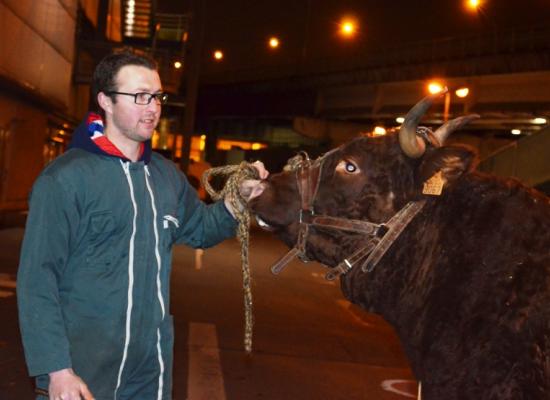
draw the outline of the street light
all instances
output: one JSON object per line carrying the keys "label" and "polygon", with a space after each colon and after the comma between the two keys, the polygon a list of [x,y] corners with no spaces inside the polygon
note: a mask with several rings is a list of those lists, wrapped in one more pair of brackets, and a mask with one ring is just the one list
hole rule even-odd
{"label": "street light", "polygon": [[456,96],[460,98],[464,98],[468,96],[469,92],[469,88],[465,87],[461,87],[455,91]]}
{"label": "street light", "polygon": [[465,3],[466,3],[466,7],[473,11],[476,11],[480,8],[482,4],[482,0],[466,0]]}
{"label": "street light", "polygon": [[214,59],[217,61],[221,61],[223,59],[224,55],[222,51],[220,50],[215,50],[213,54]]}
{"label": "street light", "polygon": [[[428,85],[428,89],[429,93],[433,94],[440,93],[445,90],[443,121],[447,122],[449,118],[451,99],[451,92],[443,84],[438,81],[431,81]],[[469,94],[469,87],[460,87],[455,91],[455,95],[460,98],[466,98]]]}
{"label": "street light", "polygon": [[380,126],[375,126],[375,128],[373,130],[373,135],[376,136],[382,136],[386,134],[386,129],[384,127]]}
{"label": "street light", "polygon": [[348,39],[354,37],[357,31],[357,25],[358,25],[356,20],[349,18],[343,18],[339,25],[339,32],[341,36]]}
{"label": "street light", "polygon": [[444,90],[444,86],[440,83],[436,81],[433,81],[429,83],[427,88],[430,94],[434,94],[442,92]]}
{"label": "street light", "polygon": [[280,43],[278,38],[275,37],[271,37],[269,40],[269,47],[273,49],[274,49],[278,48]]}

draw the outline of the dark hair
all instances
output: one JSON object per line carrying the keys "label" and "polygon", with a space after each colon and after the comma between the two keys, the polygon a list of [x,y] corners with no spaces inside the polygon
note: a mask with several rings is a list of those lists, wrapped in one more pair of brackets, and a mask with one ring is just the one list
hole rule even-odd
{"label": "dark hair", "polygon": [[[92,79],[91,93],[94,109],[104,118],[104,112],[97,102],[97,95],[101,92],[106,93],[117,90],[116,84],[116,77],[121,68],[129,65],[140,66],[153,70],[158,70],[156,61],[144,55],[140,55],[125,51],[126,52],[112,54],[103,58],[95,68]],[[113,102],[117,102],[115,96],[111,96]]]}

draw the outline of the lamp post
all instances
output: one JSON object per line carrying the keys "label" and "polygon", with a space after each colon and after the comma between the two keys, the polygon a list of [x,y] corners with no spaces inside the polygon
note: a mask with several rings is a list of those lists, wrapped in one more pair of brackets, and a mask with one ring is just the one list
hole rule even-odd
{"label": "lamp post", "polygon": [[[440,83],[441,82],[433,81],[428,84],[428,91],[432,94],[439,93],[445,91],[444,103],[443,120],[444,123],[448,121],[450,113],[451,97],[451,91],[447,89],[447,87]],[[456,96],[460,98],[466,98],[469,94],[469,87],[458,87],[454,92]]]}
{"label": "lamp post", "polygon": [[451,99],[451,95],[450,91],[448,91],[445,93],[444,102],[444,108],[443,121],[444,123],[448,121],[449,116]]}

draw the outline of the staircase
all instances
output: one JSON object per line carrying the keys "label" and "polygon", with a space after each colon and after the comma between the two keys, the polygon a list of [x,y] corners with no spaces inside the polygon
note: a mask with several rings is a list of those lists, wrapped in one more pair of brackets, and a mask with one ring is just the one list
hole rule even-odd
{"label": "staircase", "polygon": [[162,40],[176,42],[185,42],[187,39],[187,33],[189,29],[190,18],[190,14],[178,14],[156,13],[155,18],[157,28],[157,32],[156,36],[158,40]]}
{"label": "staircase", "polygon": [[148,39],[152,38],[153,26],[153,0],[123,0],[123,34],[125,38]]}

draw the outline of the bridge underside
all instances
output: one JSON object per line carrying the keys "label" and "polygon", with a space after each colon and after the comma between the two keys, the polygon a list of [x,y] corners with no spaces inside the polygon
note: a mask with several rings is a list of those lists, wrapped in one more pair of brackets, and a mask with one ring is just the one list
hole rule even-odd
{"label": "bridge underside", "polygon": [[[238,71],[227,71],[222,75],[205,73],[201,78],[203,120],[229,117],[234,118],[250,118],[260,121],[272,118],[284,118],[290,121],[297,117],[313,118],[317,120],[360,125],[361,130],[371,129],[374,125],[396,126],[395,118],[403,116],[412,105],[425,96],[428,81],[437,78],[451,90],[449,114],[450,118],[467,113],[478,113],[483,117],[469,128],[474,135],[510,135],[510,129],[519,129],[529,135],[542,127],[532,122],[535,117],[550,117],[550,29],[547,25],[520,30],[500,31],[489,34],[452,37],[417,43],[404,43],[395,48],[385,48],[359,54],[344,65],[341,58],[309,59],[298,65],[282,65]],[[444,107],[442,101],[433,107],[425,122],[429,124],[439,124],[444,118]],[[469,87],[469,95],[462,99],[452,93],[456,88]]]}
{"label": "bridge underside", "polygon": [[[269,144],[280,144],[281,132],[292,132],[299,137],[290,145],[296,145],[316,143],[327,148],[340,144],[361,132],[371,132],[376,125],[388,128],[398,127],[397,117],[403,117],[414,104],[426,95],[428,82],[437,78],[449,88],[448,109],[443,98],[438,100],[420,123],[429,126],[440,126],[445,120],[471,113],[479,114],[481,118],[453,135],[451,139],[477,147],[481,159],[485,160],[504,147],[540,135],[547,137],[549,133],[540,134],[550,120],[550,28],[543,28],[488,37],[455,38],[399,49],[390,49],[382,54],[370,56],[344,70],[327,60],[312,60],[312,65],[306,65],[301,69],[254,69],[245,74],[241,72],[228,73],[223,77],[203,76],[198,108],[199,112],[199,129],[217,137],[230,136],[245,140],[262,141]],[[525,161],[546,159],[548,146],[529,146],[529,151],[514,162],[510,152],[500,155],[503,165],[514,165],[515,171],[504,170],[504,174],[517,176]],[[537,176],[520,177],[531,185],[544,188],[550,178],[544,171],[550,171],[550,164],[543,162]],[[453,91],[461,87],[469,87],[469,94],[464,98],[457,97]],[[521,131],[521,135],[512,135],[512,129]]]}
{"label": "bridge underside", "polygon": [[[320,141],[337,144],[361,132],[371,131],[375,125],[389,128],[398,126],[396,118],[404,116],[413,104],[426,95],[427,80],[337,85],[316,88],[293,85],[284,90],[254,85],[212,86],[203,90],[201,101],[203,129],[215,122],[217,133],[247,136],[247,132],[239,130],[236,120],[242,122],[241,126],[269,124],[273,120],[286,120],[293,129],[306,136]],[[535,118],[550,118],[550,71],[476,76],[456,77],[445,80],[451,91],[448,119],[470,113],[477,113],[482,117],[463,130],[471,139],[496,140],[518,140],[511,133],[511,129],[520,129],[523,136],[533,134],[543,128],[544,124],[536,123]],[[444,122],[444,98],[440,98],[428,113],[422,123],[437,126]],[[452,90],[464,86],[471,90],[466,98],[458,98]],[[231,124],[231,129],[226,130],[223,126]]]}

